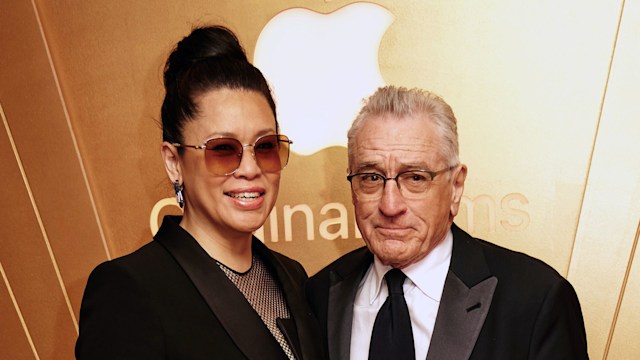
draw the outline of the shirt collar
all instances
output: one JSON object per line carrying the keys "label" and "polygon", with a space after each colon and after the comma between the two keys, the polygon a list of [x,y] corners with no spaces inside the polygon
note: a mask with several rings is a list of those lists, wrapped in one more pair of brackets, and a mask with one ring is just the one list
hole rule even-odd
{"label": "shirt collar", "polygon": [[[453,244],[453,236],[450,229],[445,236],[444,240],[439,243],[429,254],[419,261],[408,266],[402,270],[413,286],[430,298],[438,302],[440,301],[450,263]],[[374,257],[373,270],[371,274],[374,286],[370,287],[369,300],[371,304],[379,297],[382,289],[384,276],[391,267],[383,264],[376,255]],[[414,290],[411,288],[407,289],[407,282],[405,282],[405,292]]]}

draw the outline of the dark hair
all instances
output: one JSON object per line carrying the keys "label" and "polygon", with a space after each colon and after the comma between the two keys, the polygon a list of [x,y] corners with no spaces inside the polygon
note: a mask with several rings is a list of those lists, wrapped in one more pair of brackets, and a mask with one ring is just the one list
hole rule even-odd
{"label": "dark hair", "polygon": [[[245,52],[234,33],[230,30],[222,26],[197,27],[179,42],[168,58],[164,70],[164,83],[166,94],[162,105],[161,114],[164,141],[173,142],[181,142],[183,126],[198,114],[198,107],[197,100],[199,96],[211,90],[224,88],[250,90],[263,94],[276,118],[276,107],[269,87],[262,73],[248,61]],[[276,119],[276,132],[278,129],[278,124]]]}

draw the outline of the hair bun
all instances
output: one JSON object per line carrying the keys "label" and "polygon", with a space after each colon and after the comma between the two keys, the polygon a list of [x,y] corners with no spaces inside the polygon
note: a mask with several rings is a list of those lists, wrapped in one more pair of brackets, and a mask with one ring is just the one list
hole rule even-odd
{"label": "hair bun", "polygon": [[164,78],[165,86],[169,84],[174,83],[179,76],[197,62],[205,59],[224,58],[237,61],[248,62],[245,52],[234,33],[225,27],[221,26],[196,27],[188,36],[183,38],[176,46],[167,60],[164,71]]}

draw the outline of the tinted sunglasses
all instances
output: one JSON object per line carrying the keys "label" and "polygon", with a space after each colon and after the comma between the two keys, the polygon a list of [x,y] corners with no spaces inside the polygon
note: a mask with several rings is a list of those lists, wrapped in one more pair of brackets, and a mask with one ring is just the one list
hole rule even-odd
{"label": "tinted sunglasses", "polygon": [[287,165],[289,156],[291,140],[285,135],[265,135],[260,137],[252,144],[242,144],[239,140],[232,138],[215,138],[207,140],[203,145],[189,145],[174,143],[172,144],[177,147],[185,147],[205,150],[205,161],[207,169],[214,175],[230,175],[234,173],[240,165],[245,147],[253,147],[252,153],[256,162],[263,172],[271,173],[280,171]]}

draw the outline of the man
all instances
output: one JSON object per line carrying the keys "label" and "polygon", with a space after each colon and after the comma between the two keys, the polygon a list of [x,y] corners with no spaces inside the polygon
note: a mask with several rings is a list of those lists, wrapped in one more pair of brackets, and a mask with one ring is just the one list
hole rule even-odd
{"label": "man", "polygon": [[389,86],[380,89],[367,100],[348,133],[349,175],[357,223],[367,246],[345,255],[311,278],[307,286],[307,296],[326,336],[325,344],[331,359],[401,359],[588,359],[584,326],[579,302],[572,286],[552,268],[537,259],[474,238],[453,224],[462,197],[467,168],[459,163],[456,119],[450,107],[440,98],[426,91]]}

